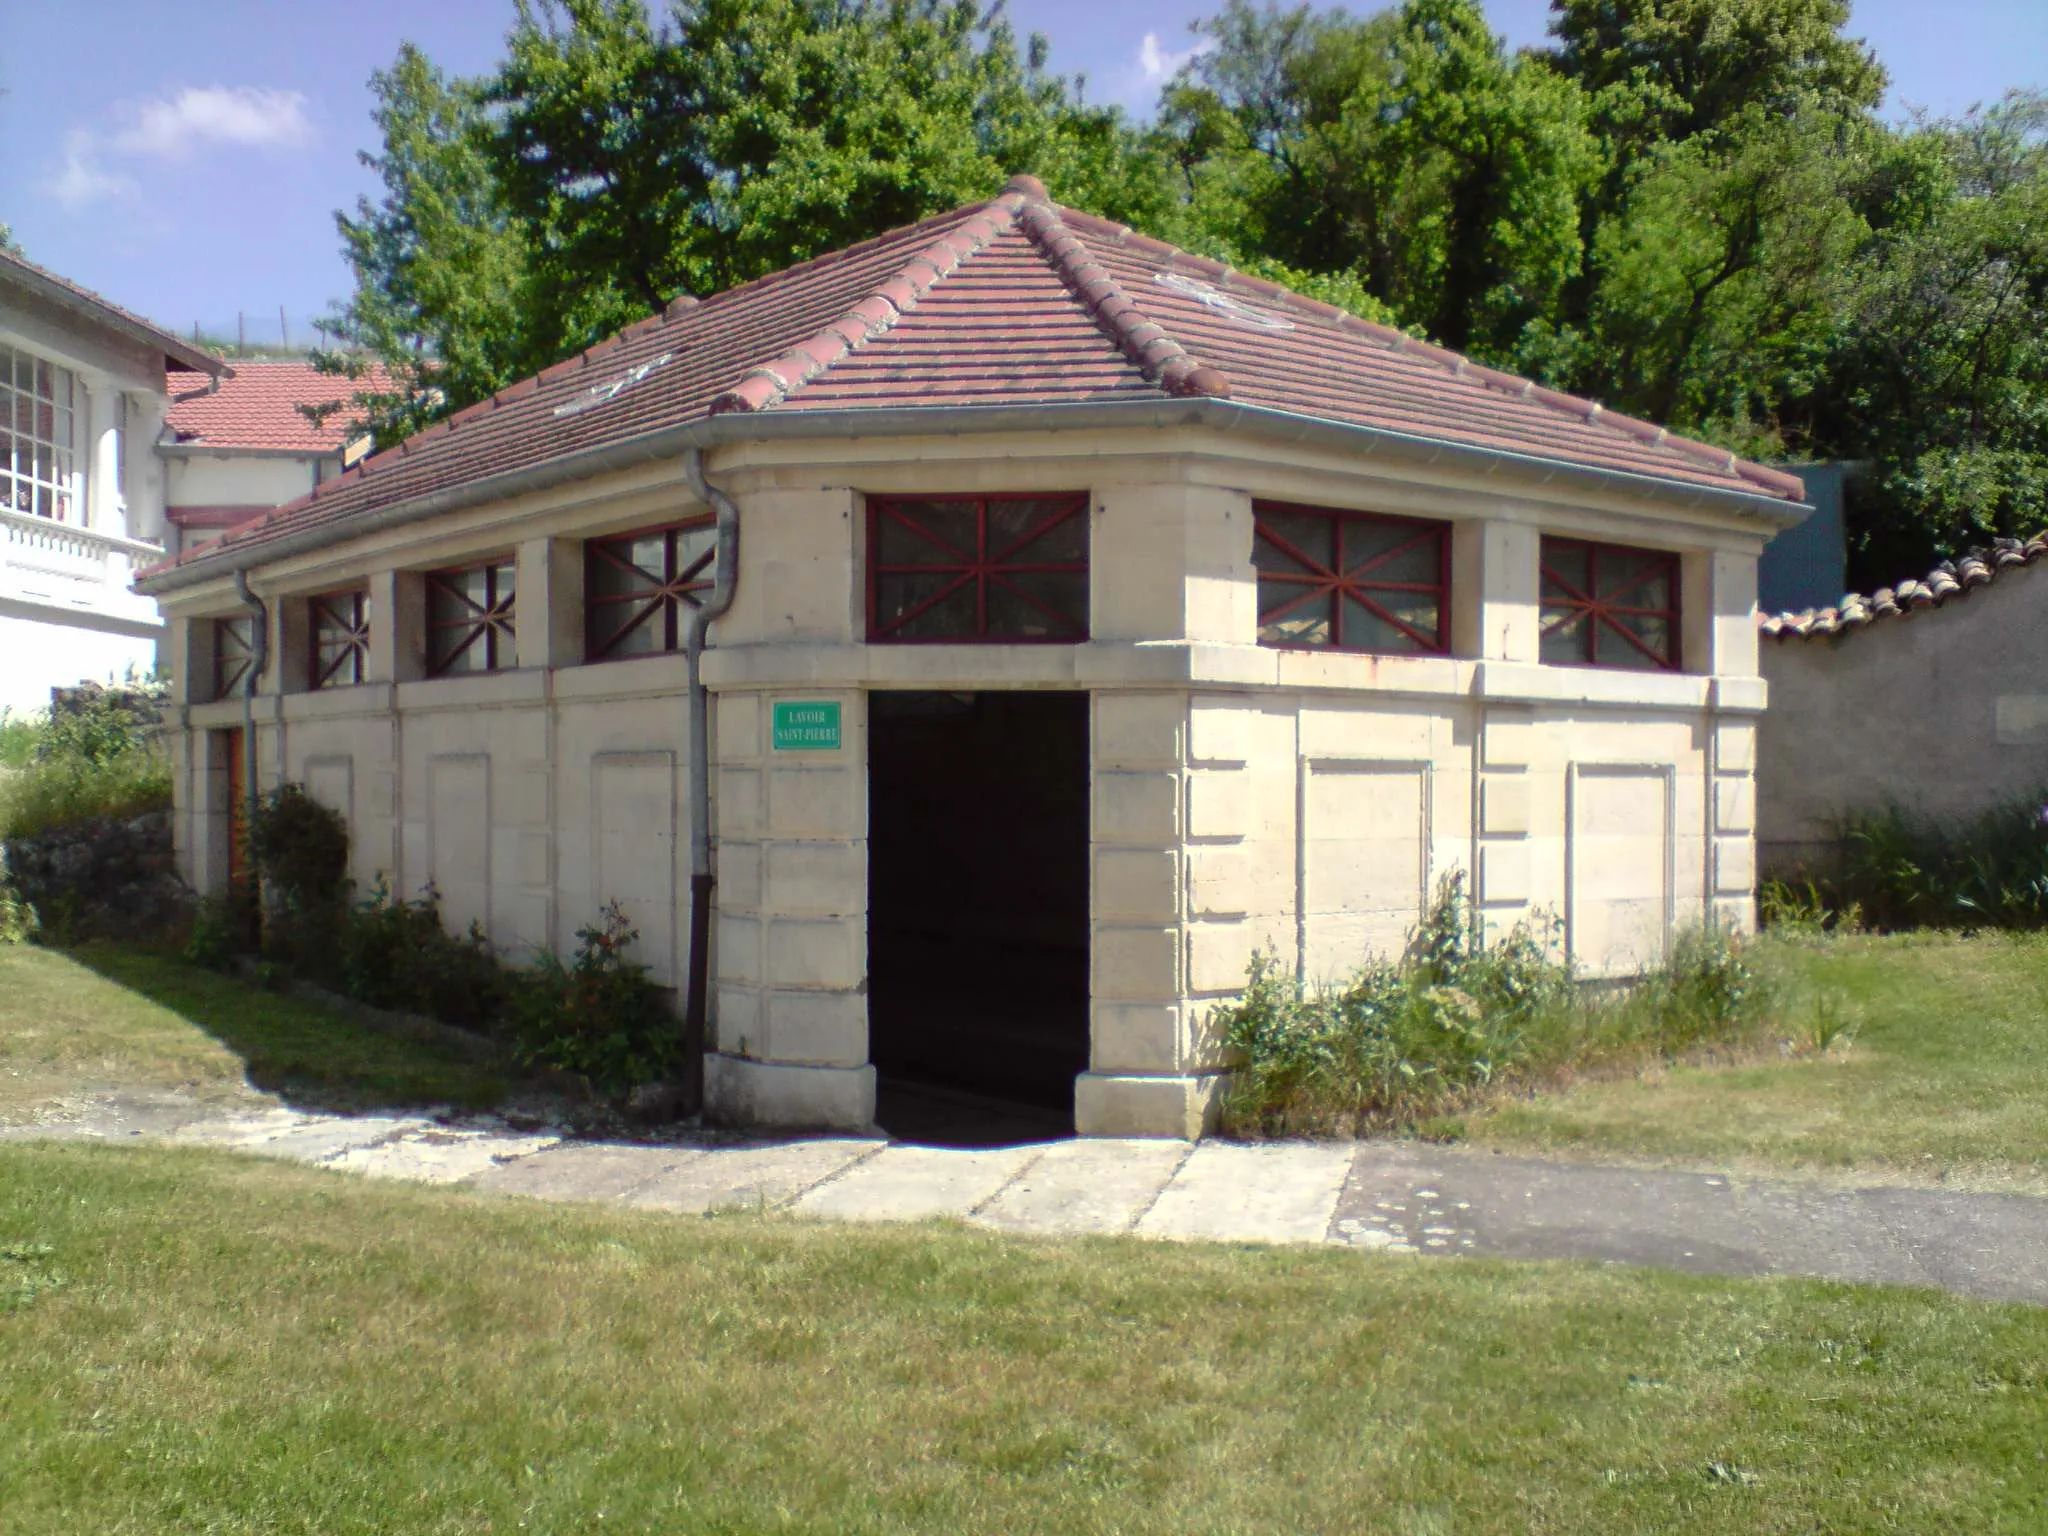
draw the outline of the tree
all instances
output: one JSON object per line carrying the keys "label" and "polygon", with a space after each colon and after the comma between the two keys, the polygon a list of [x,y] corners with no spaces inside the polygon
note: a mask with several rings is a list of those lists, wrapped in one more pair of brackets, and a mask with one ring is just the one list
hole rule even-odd
{"label": "tree", "polygon": [[[355,214],[336,214],[345,253],[356,275],[355,293],[327,325],[355,347],[386,362],[401,385],[396,393],[365,400],[380,441],[391,441],[447,410],[458,409],[546,361],[554,326],[533,312],[524,246],[504,207],[488,162],[481,90],[475,82],[449,79],[412,45],[405,44],[392,68],[371,77],[383,153],[359,155],[384,185],[381,199],[359,198]],[[362,375],[361,359],[328,358],[330,371]],[[549,340],[534,336],[535,318],[543,319]]]}
{"label": "tree", "polygon": [[640,0],[521,0],[502,66],[482,81],[447,80],[411,47],[377,80],[382,154],[364,157],[385,182],[384,200],[341,222],[358,281],[343,333],[387,361],[432,373],[428,412],[455,408],[581,348],[685,294],[702,295],[994,192],[1011,173],[1034,171],[1064,200],[1130,222],[1159,225],[1171,209],[1166,164],[1113,109],[1086,106],[1076,85],[1045,73],[1043,40],[1021,47],[997,8],[965,0],[678,0],[659,24]]}
{"label": "tree", "polygon": [[1258,11],[1245,0],[1233,0],[1205,29],[1219,47],[1192,63],[1167,94],[1166,128],[1195,207],[1190,222],[1303,272],[1349,276],[1396,316],[1450,345],[1496,359],[1513,356],[1524,326],[1548,312],[1582,261],[1578,198],[1598,166],[1577,88],[1527,59],[1509,59],[1473,0],[1410,0],[1398,10],[1361,21],[1336,13]]}
{"label": "tree", "polygon": [[1852,570],[1861,581],[1887,582],[1995,537],[2028,535],[2048,524],[2048,95],[2015,92],[1998,105],[1958,121],[1920,124],[1895,147],[1900,170],[1888,180],[1890,218],[1869,239],[1847,273],[1848,303],[1815,410],[1836,453],[1871,462],[1853,531]]}

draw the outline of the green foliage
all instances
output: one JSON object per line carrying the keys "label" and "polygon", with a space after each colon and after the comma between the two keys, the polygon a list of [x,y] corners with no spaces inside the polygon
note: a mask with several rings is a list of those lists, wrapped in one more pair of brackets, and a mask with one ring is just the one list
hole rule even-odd
{"label": "green foliage", "polygon": [[365,897],[346,911],[335,936],[335,978],[346,995],[375,1008],[421,1014],[462,1027],[487,1029],[499,1024],[512,982],[479,926],[473,922],[465,935],[451,935],[443,924],[437,892],[430,885],[413,901],[395,897],[381,877]]}
{"label": "green foliage", "polygon": [[171,775],[168,760],[155,747],[143,746],[101,761],[69,756],[46,756],[0,779],[0,837],[34,837],[99,819],[125,820],[171,807]]}
{"label": "green foliage", "polygon": [[0,1317],[19,1311],[66,1283],[66,1276],[49,1263],[55,1252],[50,1244],[33,1242],[11,1242],[0,1245]]}
{"label": "green foliage", "polygon": [[131,683],[110,687],[86,685],[69,696],[62,707],[26,720],[16,717],[0,718],[0,838],[36,836],[99,819],[127,820],[171,805],[171,767],[157,739],[156,710],[165,692],[161,683]]}
{"label": "green foliage", "polygon": [[1057,195],[1115,217],[1158,225],[1171,207],[1164,163],[1112,109],[1086,106],[1068,83],[1044,74],[1042,41],[1020,43],[999,9],[969,0],[680,0],[658,24],[639,0],[523,0],[500,67],[479,79],[450,79],[410,46],[373,83],[381,151],[364,157],[384,189],[339,222],[358,284],[337,328],[409,382],[378,406],[377,429],[385,442],[585,346],[685,294],[701,295],[994,192],[1012,172],[1037,171]]}
{"label": "green foliage", "polygon": [[23,767],[32,759],[46,727],[46,718],[41,711],[25,715],[0,707],[0,770]]}
{"label": "green foliage", "polygon": [[311,797],[302,785],[287,782],[260,798],[248,829],[250,854],[268,896],[298,910],[325,908],[346,894],[349,841],[346,819]]}
{"label": "green foliage", "polygon": [[1318,987],[1283,972],[1271,956],[1254,956],[1245,994],[1211,1018],[1234,1062],[1227,1118],[1238,1128],[1267,1132],[1349,1133],[1383,1127],[1425,1124],[1492,1088],[1592,1064],[1679,1052],[1742,1038],[1766,1017],[1771,1000],[1732,939],[1716,930],[1680,934],[1667,964],[1623,991],[1602,993],[1580,983],[1569,964],[1554,958],[1552,936],[1521,925],[1486,945],[1477,940],[1461,874],[1446,877],[1401,960],[1370,960],[1339,985]]}
{"label": "green foliage", "polygon": [[245,951],[253,926],[246,899],[230,894],[224,897],[212,896],[202,899],[195,910],[182,954],[187,961],[210,970],[225,972],[231,969],[237,956]]}
{"label": "green foliage", "polygon": [[1167,84],[1151,127],[1085,102],[1080,83],[1048,72],[1045,40],[1017,37],[999,8],[976,0],[673,0],[521,0],[501,61],[477,78],[450,78],[410,45],[375,79],[378,195],[339,220],[357,287],[336,326],[358,350],[324,362],[356,376],[375,355],[401,382],[370,404],[384,443],[573,353],[682,294],[703,295],[995,191],[1009,173],[1037,172],[1054,196],[1533,377],[1752,455],[1866,460],[1873,470],[1851,510],[1852,579],[1884,585],[1991,537],[2034,532],[2048,512],[2048,98],[2026,91],[1955,121],[1892,124],[1877,116],[1886,74],[1849,27],[1848,0],[1557,0],[1550,46],[1509,54],[1476,0],[1414,0],[1368,15],[1229,0],[1197,27],[1212,46]]}
{"label": "green foliage", "polygon": [[1508,57],[1473,0],[1416,0],[1370,19],[1256,9],[1245,0],[1229,0],[1222,14],[1201,25],[1217,47],[1194,62],[1167,92],[1165,127],[1194,190],[1190,223],[1246,251],[1303,272],[1349,278],[1402,323],[1416,324],[1442,343],[1500,361],[1513,355],[1522,327],[1551,311],[1582,260],[1579,198],[1598,168],[1579,93],[1535,60]]}
{"label": "green foliage", "polygon": [[665,1080],[678,1065],[682,1033],[663,992],[650,978],[646,968],[626,958],[626,950],[638,937],[616,900],[603,909],[598,924],[578,930],[579,949],[567,963],[551,951],[542,950],[533,966],[521,973],[513,998],[516,1045],[521,1062],[577,1074],[603,1095],[618,1095],[638,1085]]}
{"label": "green foliage", "polygon": [[1912,813],[1896,805],[1844,817],[1838,826],[1835,855],[1824,872],[1804,878],[1807,901],[1794,918],[1820,913],[1822,926],[1832,927],[1825,914],[1852,913],[1851,927],[1861,924],[1886,932],[1918,928],[2030,930],[2048,928],[2048,794],[2010,799],[1967,819],[1945,820]]}

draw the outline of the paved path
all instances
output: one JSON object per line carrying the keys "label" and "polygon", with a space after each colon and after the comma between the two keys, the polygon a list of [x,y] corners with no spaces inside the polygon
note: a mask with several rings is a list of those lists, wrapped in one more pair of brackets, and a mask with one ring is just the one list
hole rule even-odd
{"label": "paved path", "polygon": [[691,1213],[738,1206],[841,1221],[955,1218],[1019,1234],[1128,1234],[1157,1239],[1330,1244],[1431,1257],[1561,1258],[1646,1264],[1718,1275],[1805,1274],[1868,1282],[1939,1287],[1967,1295],[2048,1303],[2048,1198],[1739,1179],[1725,1175],[1539,1162],[1462,1149],[1392,1142],[1258,1144],[1075,1140],[987,1150],[939,1149],[865,1138],[657,1145],[581,1142],[479,1122],[312,1115],[282,1107],[208,1117],[173,1100],[107,1099],[70,1125],[0,1129],[0,1140],[53,1134],[230,1147],[375,1176],[469,1185],[503,1194]]}

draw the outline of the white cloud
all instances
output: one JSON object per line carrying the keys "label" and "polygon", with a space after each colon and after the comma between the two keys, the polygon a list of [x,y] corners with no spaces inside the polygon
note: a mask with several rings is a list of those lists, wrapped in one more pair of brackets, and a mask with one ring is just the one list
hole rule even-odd
{"label": "white cloud", "polygon": [[1142,82],[1148,85],[1161,85],[1194,59],[1214,51],[1218,44],[1214,38],[1204,37],[1186,50],[1170,51],[1162,49],[1156,33],[1146,32],[1140,44],[1137,57],[1137,70]]}
{"label": "white cloud", "polygon": [[130,177],[107,171],[99,162],[94,136],[88,130],[73,130],[65,135],[63,167],[42,185],[42,189],[68,211],[77,211],[95,203],[128,196],[138,189]]}
{"label": "white cloud", "polygon": [[173,95],[126,108],[126,123],[110,140],[117,152],[167,159],[184,159],[195,150],[217,144],[264,148],[290,148],[310,141],[314,132],[305,112],[306,98],[301,92],[249,87],[184,88]]}

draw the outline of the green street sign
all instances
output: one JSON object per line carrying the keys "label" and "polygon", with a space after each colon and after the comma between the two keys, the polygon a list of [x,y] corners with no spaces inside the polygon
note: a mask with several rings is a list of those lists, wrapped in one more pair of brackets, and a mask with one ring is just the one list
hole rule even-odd
{"label": "green street sign", "polygon": [[795,702],[777,701],[772,706],[772,750],[779,752],[839,750],[842,744],[840,701]]}

